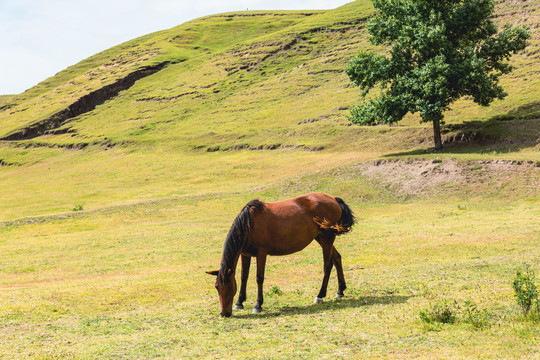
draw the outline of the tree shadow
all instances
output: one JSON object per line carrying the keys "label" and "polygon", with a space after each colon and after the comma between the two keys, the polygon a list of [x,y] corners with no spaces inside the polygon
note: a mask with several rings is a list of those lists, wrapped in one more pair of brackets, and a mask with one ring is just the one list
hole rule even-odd
{"label": "tree shadow", "polygon": [[[443,149],[436,152],[442,154],[465,154],[506,153],[515,152],[521,149],[538,145],[538,133],[540,133],[540,101],[535,101],[516,108],[506,114],[496,115],[484,121],[477,120],[467,121],[461,124],[447,124],[441,130],[443,141]],[[403,152],[388,154],[384,157],[415,156],[420,156],[435,152],[432,147],[426,147]],[[426,143],[431,144],[433,139],[429,138]]]}
{"label": "tree shadow", "polygon": [[328,300],[321,304],[311,304],[304,306],[284,306],[276,310],[263,308],[263,313],[257,314],[252,314],[247,306],[245,310],[236,311],[232,314],[235,317],[246,319],[253,318],[269,318],[282,316],[301,315],[306,315],[326,312],[329,311],[350,308],[356,308],[375,305],[388,305],[405,303],[414,296],[411,295],[407,296],[403,295],[387,295],[383,296],[363,296],[356,298],[347,297],[339,299]]}

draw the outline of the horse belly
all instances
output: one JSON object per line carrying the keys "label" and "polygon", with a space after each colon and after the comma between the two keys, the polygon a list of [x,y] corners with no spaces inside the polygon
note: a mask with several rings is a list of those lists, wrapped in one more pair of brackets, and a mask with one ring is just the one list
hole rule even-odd
{"label": "horse belly", "polygon": [[301,251],[311,243],[313,239],[312,238],[309,242],[293,244],[293,246],[282,247],[280,246],[276,246],[268,250],[267,251],[268,255],[276,256],[280,256],[292,254]]}
{"label": "horse belly", "polygon": [[259,236],[253,236],[252,246],[259,248],[264,248],[269,255],[288,255],[302,250],[310,244],[318,234],[318,229],[315,223],[310,219],[300,219],[282,218],[277,221],[273,221],[269,223],[266,230]]}

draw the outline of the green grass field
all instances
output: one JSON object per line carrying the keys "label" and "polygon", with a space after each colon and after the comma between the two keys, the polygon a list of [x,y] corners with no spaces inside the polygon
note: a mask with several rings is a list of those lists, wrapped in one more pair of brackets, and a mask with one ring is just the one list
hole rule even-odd
{"label": "green grass field", "polygon": [[[540,0],[498,3],[496,24],[523,23],[531,25],[531,46],[511,60],[517,69],[502,81],[510,96],[484,109],[463,98],[446,116],[445,150],[431,153],[431,129],[410,115],[397,126],[356,127],[347,123],[348,108],[359,99],[359,91],[351,87],[341,69],[358,49],[369,46],[362,21],[371,13],[369,2],[361,0],[330,11],[246,12],[209,16],[111,48],[65,70],[20,95],[0,96],[0,139],[51,118],[74,101],[145,66],[168,62],[165,68],[140,80],[111,99],[39,136],[0,141],[0,359],[148,359],[234,358],[243,359],[335,358],[352,359],[540,359],[540,326],[537,320],[522,316],[511,286],[516,270],[528,262],[540,277],[540,162],[538,136],[540,129],[540,86],[538,74]],[[218,267],[225,237],[235,216],[249,199],[275,201],[313,191],[341,196],[355,212],[359,221],[350,234],[337,238],[336,247],[342,255],[347,288],[345,299],[332,299],[338,285],[333,271],[325,304],[312,304],[323,278],[322,252],[316,243],[295,255],[267,259],[264,313],[250,314],[257,290],[253,265],[245,311],[235,311],[230,319],[221,318],[213,279],[204,272]],[[419,315],[441,303],[451,304],[457,318],[454,324],[426,323]]]}
{"label": "green grass field", "polygon": [[[60,216],[24,223],[10,223],[1,230],[0,254],[2,267],[1,294],[2,357],[9,358],[280,358],[434,358],[536,358],[539,354],[538,339],[540,335],[538,323],[523,319],[515,302],[510,284],[517,268],[526,262],[538,268],[540,228],[538,224],[538,184],[520,183],[527,196],[517,196],[512,186],[523,177],[533,182],[538,180],[538,168],[531,167],[499,183],[497,194],[478,193],[479,183],[464,187],[445,183],[445,189],[408,198],[358,174],[354,165],[292,179],[251,194],[214,194],[177,197],[73,214],[69,219]],[[322,191],[346,196],[359,219],[353,233],[338,239],[336,245],[342,254],[348,287],[345,298],[312,305],[322,278],[322,256],[318,245],[311,245],[304,251],[288,257],[271,257],[267,263],[265,312],[254,316],[248,310],[236,311],[231,319],[221,319],[213,279],[203,272],[217,267],[224,237],[235,214],[248,199],[258,196],[264,199],[284,198],[300,189]],[[420,320],[419,313],[440,301],[455,301],[461,304],[469,300],[488,313],[486,323],[479,329],[463,321],[454,324],[428,325]],[[247,304],[253,304],[256,288],[252,273]],[[334,275],[330,283],[330,295],[338,288]],[[478,164],[469,171],[482,171]]]}

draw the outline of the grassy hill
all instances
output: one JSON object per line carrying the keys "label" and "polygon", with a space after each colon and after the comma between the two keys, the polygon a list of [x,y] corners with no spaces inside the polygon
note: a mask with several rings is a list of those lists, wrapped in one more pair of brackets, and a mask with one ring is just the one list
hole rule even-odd
{"label": "grassy hill", "polygon": [[[347,123],[348,108],[359,99],[359,90],[351,87],[342,69],[359,49],[373,47],[366,39],[365,21],[372,11],[369,1],[360,0],[329,11],[242,12],[212,15],[124,43],[82,61],[18,95],[0,97],[0,329],[0,357],[55,358],[189,358],[193,357],[318,358],[331,355],[340,358],[473,357],[500,358],[538,356],[538,326],[518,314],[509,284],[517,266],[526,261],[539,271],[539,185],[540,81],[538,76],[540,0],[498,2],[494,19],[497,24],[528,24],[532,30],[531,46],[511,60],[517,69],[502,80],[509,97],[483,109],[468,99],[459,100],[446,115],[445,151],[430,154],[432,130],[410,115],[398,126],[357,127]],[[322,277],[322,259],[317,245],[291,257],[269,259],[265,289],[269,291],[262,317],[237,312],[231,322],[217,318],[218,297],[205,271],[217,266],[227,229],[242,206],[251,198],[273,201],[311,191],[321,191],[345,198],[360,219],[355,231],[335,243],[342,255],[349,288],[345,300],[310,305]],[[451,325],[424,324],[417,314],[439,302],[456,300],[459,322]],[[464,302],[471,301],[481,310],[467,319]],[[248,303],[254,299],[254,275],[248,287]]]}
{"label": "grassy hill", "polygon": [[[349,124],[345,117],[349,107],[358,99],[359,91],[351,87],[342,70],[352,55],[361,48],[371,47],[366,40],[364,22],[371,9],[368,1],[357,1],[331,11],[297,12],[248,12],[217,15],[198,19],[168,30],[148,35],[107,50],[65,70],[6,102],[0,113],[0,160],[12,167],[2,167],[2,180],[8,183],[0,191],[2,198],[14,193],[33,194],[21,202],[0,210],[3,219],[62,212],[83,201],[90,209],[130,201],[197,192],[214,192],[228,189],[227,180],[248,185],[285,178],[323,166],[327,168],[353,161],[429,148],[432,134],[412,116],[397,127],[358,128]],[[536,77],[539,41],[537,33],[538,3],[534,2],[500,3],[496,20],[500,23],[524,23],[533,26],[533,39],[526,51],[513,59],[517,69],[503,81],[509,98],[483,109],[466,100],[459,102],[447,116],[447,135],[448,152],[462,152],[460,143],[476,139],[475,157],[495,151],[503,158],[530,160],[537,155],[540,80]],[[212,163],[213,175],[196,166],[207,161]],[[69,196],[49,196],[68,188],[72,190]],[[292,157],[299,169],[286,172]],[[248,150],[264,150],[256,155]],[[25,177],[25,172],[31,172],[35,176]],[[102,184],[116,189],[102,189]],[[465,153],[471,154],[467,143]],[[219,150],[220,154],[207,154]]]}

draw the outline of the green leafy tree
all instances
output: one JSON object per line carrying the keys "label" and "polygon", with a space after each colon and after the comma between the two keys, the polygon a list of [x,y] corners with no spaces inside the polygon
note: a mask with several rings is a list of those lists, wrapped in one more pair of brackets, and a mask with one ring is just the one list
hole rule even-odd
{"label": "green leafy tree", "polygon": [[527,28],[506,26],[499,32],[490,17],[494,9],[493,0],[372,0],[377,13],[366,23],[371,43],[375,45],[391,45],[389,57],[362,50],[352,59],[345,71],[354,85],[361,88],[364,99],[370,90],[379,83],[381,90],[380,95],[352,108],[349,119],[356,124],[389,124],[399,121],[409,112],[420,113],[422,122],[433,122],[435,149],[442,149],[440,129],[446,111],[453,102],[465,95],[471,96],[476,103],[487,107],[494,99],[502,99],[507,95],[499,84],[500,75],[509,73],[513,68],[507,63],[511,55],[524,49],[530,36]]}

